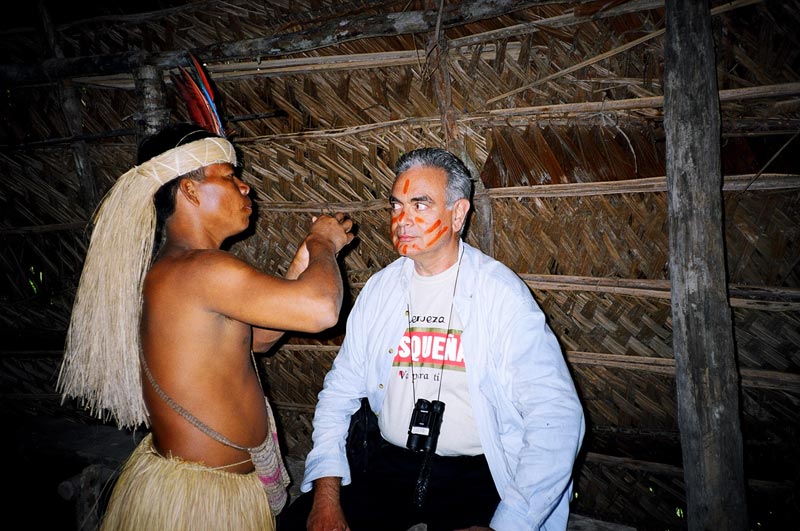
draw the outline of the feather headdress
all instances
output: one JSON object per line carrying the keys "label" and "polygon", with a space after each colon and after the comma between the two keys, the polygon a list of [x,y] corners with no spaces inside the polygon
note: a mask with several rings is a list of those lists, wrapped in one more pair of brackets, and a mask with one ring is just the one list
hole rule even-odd
{"label": "feather headdress", "polygon": [[193,54],[189,53],[190,68],[179,67],[180,74],[170,72],[170,78],[180,96],[186,103],[190,117],[194,123],[220,136],[226,136],[225,130],[215,102],[215,94],[202,65]]}

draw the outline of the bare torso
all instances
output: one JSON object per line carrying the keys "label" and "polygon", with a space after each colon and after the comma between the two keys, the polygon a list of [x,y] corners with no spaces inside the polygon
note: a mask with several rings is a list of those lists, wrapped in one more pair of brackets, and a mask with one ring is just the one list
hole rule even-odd
{"label": "bare torso", "polygon": [[[267,436],[268,423],[264,395],[250,356],[252,328],[249,324],[232,319],[216,311],[213,304],[215,288],[209,278],[208,262],[218,251],[184,251],[163,256],[153,266],[146,276],[141,334],[145,360],[156,382],[173,400],[205,424],[237,445],[247,447],[259,446]],[[161,454],[201,463],[210,467],[225,467],[225,471],[245,473],[253,469],[248,453],[222,444],[200,430],[166,404],[143,375],[144,398],[149,413],[155,446]],[[225,275],[224,270],[214,274]]]}

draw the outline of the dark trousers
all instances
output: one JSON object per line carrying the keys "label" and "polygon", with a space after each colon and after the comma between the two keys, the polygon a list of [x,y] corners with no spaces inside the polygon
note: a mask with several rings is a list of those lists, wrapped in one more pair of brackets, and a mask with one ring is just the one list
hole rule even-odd
{"label": "dark trousers", "polygon": [[[404,531],[417,523],[426,523],[429,531],[450,531],[475,525],[487,527],[500,500],[484,456],[445,457],[433,456],[428,490],[424,505],[419,510],[414,503],[414,494],[423,455],[383,442],[365,472],[355,473],[351,484],[341,488],[341,504],[352,531]],[[305,531],[305,525],[313,500],[313,492],[302,495],[283,511],[277,518],[277,531]]]}

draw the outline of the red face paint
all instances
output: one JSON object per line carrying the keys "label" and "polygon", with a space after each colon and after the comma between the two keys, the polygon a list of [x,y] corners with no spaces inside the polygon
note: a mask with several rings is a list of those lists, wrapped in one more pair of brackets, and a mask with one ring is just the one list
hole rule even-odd
{"label": "red face paint", "polygon": [[429,241],[426,243],[426,247],[430,247],[432,245],[444,234],[448,231],[448,227],[445,226]]}
{"label": "red face paint", "polygon": [[406,194],[410,185],[410,179],[406,179],[403,186],[403,193]]}
{"label": "red face paint", "polygon": [[437,219],[429,228],[424,231],[425,234],[429,234],[433,232],[437,228],[441,225],[441,220]]}

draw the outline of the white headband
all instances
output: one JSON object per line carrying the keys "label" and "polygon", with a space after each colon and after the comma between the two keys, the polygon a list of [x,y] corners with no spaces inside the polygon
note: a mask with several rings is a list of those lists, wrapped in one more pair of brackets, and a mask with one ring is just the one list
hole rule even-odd
{"label": "white headband", "polygon": [[165,152],[130,170],[153,179],[162,185],[180,176],[200,168],[217,163],[229,163],[235,166],[237,161],[235,151],[231,143],[227,139],[216,137],[208,137],[182,145]]}

